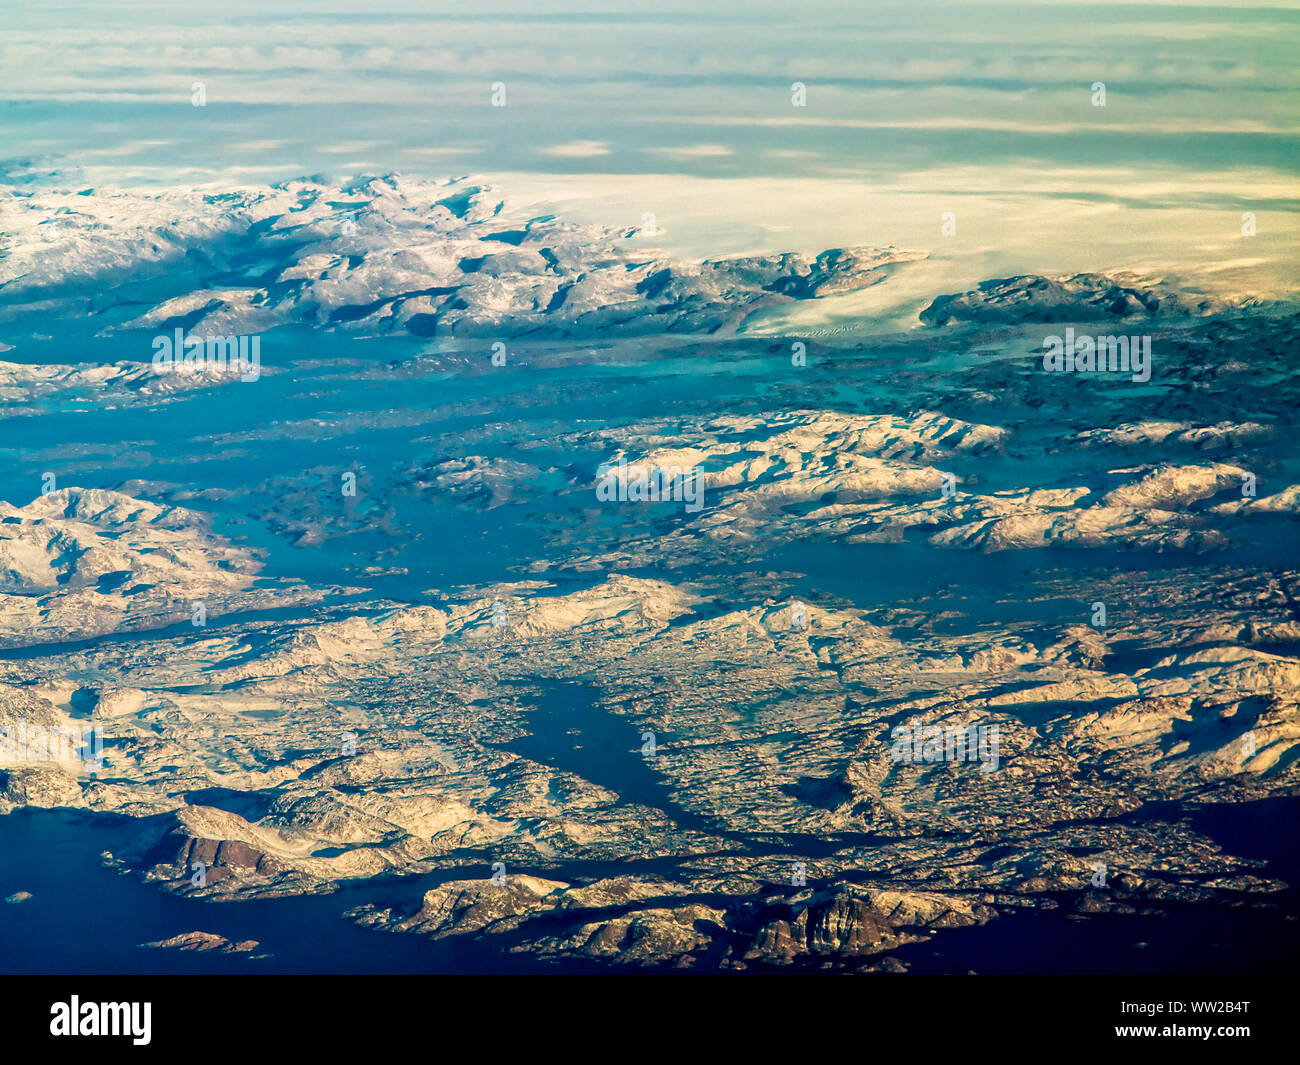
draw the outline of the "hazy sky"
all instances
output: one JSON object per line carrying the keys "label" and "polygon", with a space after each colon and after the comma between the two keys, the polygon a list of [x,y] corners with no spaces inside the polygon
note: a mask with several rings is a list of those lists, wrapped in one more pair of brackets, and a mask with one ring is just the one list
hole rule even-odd
{"label": "hazy sky", "polygon": [[[239,1],[214,5],[0,3],[0,157],[33,159],[32,167],[9,167],[12,181],[57,165],[89,184],[266,181],[302,174],[404,171],[432,176],[490,174],[510,192],[543,199],[616,225],[655,209],[669,245],[703,254],[857,242],[905,242],[981,269],[1120,267],[1193,269],[1226,282],[1287,288],[1294,284],[1300,15],[1293,5],[957,3],[512,4],[466,15],[463,4],[306,4]],[[944,210],[957,214],[958,238],[936,249]],[[1243,211],[1257,214],[1259,235],[1246,247],[1239,230]],[[806,107],[792,106],[794,82],[806,85]],[[207,106],[191,106],[195,81],[203,81]],[[492,107],[493,84],[504,83],[506,107]],[[1106,105],[1093,106],[1095,82],[1105,83]]]}

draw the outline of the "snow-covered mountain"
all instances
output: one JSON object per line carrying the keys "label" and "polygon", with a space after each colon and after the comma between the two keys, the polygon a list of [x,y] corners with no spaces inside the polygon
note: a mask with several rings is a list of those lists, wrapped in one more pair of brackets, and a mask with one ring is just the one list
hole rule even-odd
{"label": "snow-covered mountain", "polygon": [[[163,330],[178,327],[220,335],[258,333],[288,323],[414,336],[706,332],[737,325],[759,308],[854,291],[882,281],[889,266],[924,256],[892,248],[835,248],[816,255],[789,253],[695,262],[667,258],[655,248],[653,226],[620,230],[572,223],[514,208],[490,188],[469,179],[430,181],[390,175],[337,186],[311,179],[227,190],[9,189],[3,196],[0,257],[0,320],[27,312],[102,314],[116,307],[146,303],[124,326]],[[149,282],[145,298],[127,283]]]}

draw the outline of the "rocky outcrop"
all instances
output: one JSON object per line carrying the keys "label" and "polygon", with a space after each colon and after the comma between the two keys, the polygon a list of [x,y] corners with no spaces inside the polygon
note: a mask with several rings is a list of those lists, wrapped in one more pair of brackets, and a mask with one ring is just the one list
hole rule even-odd
{"label": "rocky outcrop", "polygon": [[33,765],[13,765],[0,770],[0,805],[20,806],[40,808],[79,807],[84,801],[82,786],[77,779],[62,768],[37,764]]}
{"label": "rocky outcrop", "polygon": [[170,950],[198,953],[242,954],[251,955],[261,947],[257,940],[249,940],[234,942],[214,933],[192,931],[157,941],[140,944],[140,949]]}
{"label": "rocky outcrop", "polygon": [[766,907],[754,917],[760,926],[743,955],[744,960],[786,964],[808,956],[831,956],[854,958],[890,950],[899,944],[899,940],[885,918],[867,899],[840,890],[817,893],[803,902],[783,903]]}
{"label": "rocky outcrop", "polygon": [[959,322],[986,324],[1011,324],[1035,322],[1081,322],[1201,316],[1219,313],[1227,309],[1225,301],[1211,297],[1183,294],[1162,281],[1145,279],[1131,274],[1112,275],[1085,273],[1055,279],[1032,275],[986,281],[968,292],[937,297],[920,315],[921,322],[934,327]]}
{"label": "rocky outcrop", "polygon": [[182,507],[162,505],[114,491],[92,488],[60,488],[17,508],[0,501],[0,648],[79,639],[112,631],[157,628],[194,621],[196,605],[202,604],[202,619],[231,611],[318,600],[321,593],[285,582],[268,582],[265,587],[253,587],[261,563],[249,552],[213,534],[205,517]]}

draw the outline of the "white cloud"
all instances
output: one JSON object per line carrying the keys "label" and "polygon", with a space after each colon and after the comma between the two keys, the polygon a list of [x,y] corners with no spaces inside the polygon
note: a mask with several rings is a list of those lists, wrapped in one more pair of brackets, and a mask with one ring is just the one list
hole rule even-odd
{"label": "white cloud", "polygon": [[540,149],[541,154],[559,157],[572,158],[584,158],[604,156],[611,153],[607,141],[579,140],[563,144]]}
{"label": "white cloud", "polygon": [[660,147],[641,149],[647,152],[663,154],[680,159],[710,158],[730,156],[734,154],[732,150],[722,145],[714,144],[696,144],[677,147]]}

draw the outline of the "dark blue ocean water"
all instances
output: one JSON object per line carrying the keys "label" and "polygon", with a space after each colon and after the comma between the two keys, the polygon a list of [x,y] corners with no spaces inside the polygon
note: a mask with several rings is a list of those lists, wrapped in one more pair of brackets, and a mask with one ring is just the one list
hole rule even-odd
{"label": "dark blue ocean water", "polygon": [[[20,811],[0,819],[0,899],[22,890],[34,896],[21,904],[0,904],[0,973],[456,973],[601,971],[605,966],[581,960],[549,965],[507,952],[511,937],[435,942],[418,936],[365,929],[342,917],[346,909],[368,903],[414,909],[425,890],[446,879],[488,878],[491,863],[447,868],[429,876],[346,886],[330,895],[236,902],[210,902],[170,895],[101,865],[100,852],[121,848],[141,827],[130,819],[59,811]],[[1159,916],[1092,914],[1081,920],[1068,918],[1076,896],[1063,897],[1060,911],[1012,913],[981,927],[943,931],[935,939],[892,952],[915,972],[960,973],[1289,973],[1300,948],[1300,905],[1293,890],[1272,897],[1213,904],[1159,904]],[[1297,875],[1296,800],[1268,800],[1237,806],[1152,809],[1145,814],[1156,819],[1186,818],[1232,852],[1266,861],[1269,876]],[[196,930],[220,934],[233,941],[256,939],[268,958],[139,949],[139,945]],[[629,872],[671,872],[674,859],[576,864],[556,870],[514,870],[580,881]],[[639,800],[652,803],[663,797],[653,783],[632,788]]]}

